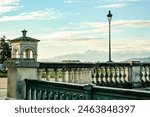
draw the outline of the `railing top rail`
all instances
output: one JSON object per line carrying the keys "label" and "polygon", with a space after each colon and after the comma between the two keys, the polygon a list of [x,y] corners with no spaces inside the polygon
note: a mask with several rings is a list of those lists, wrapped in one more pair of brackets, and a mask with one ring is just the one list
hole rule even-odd
{"label": "railing top rail", "polygon": [[34,80],[25,79],[25,81],[27,85],[28,86],[33,87],[31,86],[35,87],[34,86],[38,88],[40,87],[54,89],[62,91],[64,90],[67,91],[76,91],[86,93],[84,92],[85,90],[85,86],[86,88],[86,89],[90,89],[91,93],[92,91],[93,96],[94,96],[98,97],[103,95],[104,96],[112,96],[120,98],[129,99],[150,99],[150,93],[149,91],[145,91],[132,89],[128,90],[130,89],[116,88],[100,86],[96,86],[91,84],[84,85],[78,84],[65,83],[51,82],[44,81]]}
{"label": "railing top rail", "polygon": [[149,101],[150,97],[150,92],[148,91],[140,90],[130,89],[116,88],[109,87],[99,86],[94,86],[93,91],[94,94],[95,92],[100,95],[101,94],[116,95],[117,96],[118,95],[122,96],[121,95],[127,98],[132,99],[145,99],[143,100],[147,99],[146,100],[148,99]]}
{"label": "railing top rail", "polygon": [[142,62],[141,65],[144,66],[150,66],[150,63],[146,62]]}
{"label": "railing top rail", "polygon": [[74,63],[70,63],[69,61],[69,63],[59,62],[41,62],[39,63],[40,65],[39,69],[40,68],[86,68],[101,67],[113,67],[117,66],[124,67],[132,65],[130,63],[122,62],[114,62],[110,63],[104,62],[106,63],[97,62],[93,63],[95,62],[91,63],[85,63],[87,62],[83,63],[79,62]]}
{"label": "railing top rail", "polygon": [[72,89],[76,89],[83,90],[84,86],[85,85],[80,84],[66,83],[59,82],[53,81],[47,81],[37,80],[25,79],[26,84],[34,85],[38,86],[49,87],[55,87],[59,88]]}

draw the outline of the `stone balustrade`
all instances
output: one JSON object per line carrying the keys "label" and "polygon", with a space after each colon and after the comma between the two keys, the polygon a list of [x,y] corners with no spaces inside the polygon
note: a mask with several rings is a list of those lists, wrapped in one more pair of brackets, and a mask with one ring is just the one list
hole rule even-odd
{"label": "stone balustrade", "polygon": [[143,91],[132,89],[114,88],[111,87],[97,86],[90,84],[75,84],[55,82],[50,82],[46,81],[38,80],[25,79],[26,88],[26,92],[25,99],[28,100],[149,100],[150,98],[150,92],[148,91]]}
{"label": "stone balustrade", "polygon": [[78,84],[82,85],[88,84],[92,84],[92,83],[98,86],[116,87],[123,88],[141,88],[150,86],[150,63],[141,63],[137,61],[118,63],[114,62],[108,63],[110,62],[102,63],[99,62],[95,63],[84,63],[78,62],[74,63],[70,62],[66,63],[65,62],[55,63],[54,62],[50,63],[46,63],[38,62],[34,60],[26,59],[11,59],[5,62],[5,64],[8,69],[8,81],[7,96],[12,98],[21,99],[24,97],[24,79],[30,79],[50,81],[64,83]]}
{"label": "stone balustrade", "polygon": [[131,80],[131,76],[129,76],[130,72],[129,74],[130,67],[131,67],[129,63],[97,63],[92,72],[92,80],[93,78],[92,82],[97,85],[102,86],[119,87],[128,87],[128,88],[132,87]]}
{"label": "stone balustrade", "polygon": [[141,87],[145,87],[150,86],[150,63],[141,63],[137,61],[133,61],[135,62],[130,62],[114,63],[115,62],[108,63],[82,63],[56,63],[38,63],[40,64],[38,70],[38,78],[39,80],[43,80],[59,82],[63,82],[79,84],[83,84],[92,83],[97,85],[98,86],[118,87],[125,88]]}
{"label": "stone balustrade", "polygon": [[90,63],[40,63],[40,67],[38,69],[38,78],[39,80],[43,80],[59,82],[63,82],[74,83],[81,84],[92,83],[91,70],[92,69],[94,64]]}

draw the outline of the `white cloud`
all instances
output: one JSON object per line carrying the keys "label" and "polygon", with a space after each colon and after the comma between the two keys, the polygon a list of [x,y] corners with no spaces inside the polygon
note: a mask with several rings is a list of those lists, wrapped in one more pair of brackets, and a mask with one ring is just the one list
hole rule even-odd
{"label": "white cloud", "polygon": [[19,8],[23,6],[20,6],[19,2],[21,1],[17,0],[0,0],[0,15],[3,13],[14,11],[15,11]]}
{"label": "white cloud", "polygon": [[139,2],[141,0],[116,0],[119,2]]}
{"label": "white cloud", "polygon": [[68,3],[69,4],[81,2],[80,0],[65,0],[64,3]]}
{"label": "white cloud", "polygon": [[[136,28],[145,27],[149,27],[150,25],[150,20],[119,20],[117,21],[112,21],[111,25],[115,28]],[[103,22],[84,22],[80,24],[83,25],[84,25],[88,27],[88,26],[92,28],[100,28],[98,29],[103,28],[107,28],[108,24],[109,23]]]}
{"label": "white cloud", "polygon": [[54,19],[61,18],[64,14],[59,11],[58,11],[53,8],[49,9],[49,8],[44,9],[46,10],[42,10],[34,11],[26,13],[27,12],[23,13],[18,14],[20,15],[10,16],[4,16],[0,18],[0,21],[10,21],[25,20],[49,20]]}
{"label": "white cloud", "polygon": [[119,8],[124,7],[133,3],[139,2],[141,0],[105,0],[103,1],[99,1],[99,4],[101,4],[94,7],[95,8]]}
{"label": "white cloud", "polygon": [[[73,42],[77,40],[79,41],[80,40],[98,38],[98,39],[101,38],[101,40],[105,39],[108,33],[108,22],[82,22],[80,23],[75,25],[74,23],[73,26],[76,30],[72,30],[66,29],[60,31],[52,32],[45,34],[39,34],[35,35],[35,37],[40,39],[48,41],[55,40],[55,43],[57,40],[57,43],[62,43]],[[124,31],[125,28],[135,28],[150,27],[150,20],[119,20],[117,21],[113,21],[112,24],[113,29],[112,31],[116,33]]]}
{"label": "white cloud", "polygon": [[96,8],[118,8],[126,6],[126,4],[124,3],[116,3],[112,4],[107,4],[94,7]]}
{"label": "white cloud", "polygon": [[[70,47],[72,47],[76,46],[77,50],[75,51],[80,51],[80,48],[90,49],[94,50],[103,51],[107,52],[108,50],[108,23],[106,22],[81,22],[83,23],[76,24],[76,26],[83,27],[85,27],[85,30],[73,30],[75,31],[68,30],[53,32],[54,33],[50,32],[49,34],[40,34],[33,36],[39,39],[41,39],[41,43],[46,44],[53,46],[54,46],[67,48],[69,44]],[[148,38],[144,37],[137,37],[133,35],[132,35],[129,37],[122,35],[122,37],[117,37],[113,38],[112,43],[112,50],[115,52],[123,52],[127,51],[132,52],[139,52],[146,51],[146,52],[150,50],[150,42]],[[125,28],[141,28],[142,31],[142,27],[150,27],[150,20],[118,20],[120,21],[116,21],[112,22],[113,28],[113,32],[120,31],[121,31]],[[134,43],[136,38],[136,44],[133,44],[133,41]]]}

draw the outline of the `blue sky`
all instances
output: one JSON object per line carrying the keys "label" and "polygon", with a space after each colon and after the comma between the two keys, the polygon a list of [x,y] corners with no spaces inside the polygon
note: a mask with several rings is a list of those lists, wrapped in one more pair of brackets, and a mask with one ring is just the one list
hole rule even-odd
{"label": "blue sky", "polygon": [[[108,21],[106,15],[110,9],[113,15],[112,22],[112,51],[114,60],[117,60],[115,53],[125,53],[129,59],[132,53],[137,57],[146,57],[150,56],[150,17],[149,13],[150,9],[150,0],[0,0],[0,36],[6,35],[10,39],[16,38],[21,36],[21,30],[25,29],[28,30],[28,36],[37,38],[41,40],[38,47],[39,51],[39,59],[44,58],[48,58],[60,55],[75,53],[84,53],[88,50],[96,50],[102,52],[108,52]],[[107,56],[103,56],[103,58],[108,58]]]}

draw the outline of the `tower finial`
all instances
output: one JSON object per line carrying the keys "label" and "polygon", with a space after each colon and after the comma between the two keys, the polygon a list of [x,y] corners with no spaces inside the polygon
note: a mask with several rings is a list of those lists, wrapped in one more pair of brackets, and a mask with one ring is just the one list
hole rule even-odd
{"label": "tower finial", "polygon": [[26,36],[27,31],[25,30],[26,29],[22,30],[23,37],[27,37]]}

